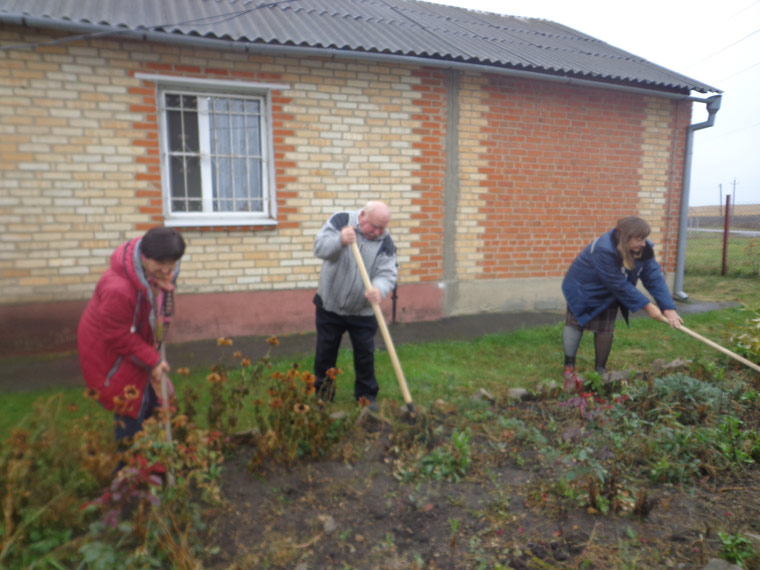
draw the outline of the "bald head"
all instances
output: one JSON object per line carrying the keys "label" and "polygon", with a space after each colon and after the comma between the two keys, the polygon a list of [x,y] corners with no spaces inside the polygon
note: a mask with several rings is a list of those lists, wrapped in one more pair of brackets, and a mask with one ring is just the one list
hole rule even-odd
{"label": "bald head", "polygon": [[385,203],[378,201],[370,201],[364,206],[360,212],[358,222],[360,231],[364,236],[372,239],[376,239],[383,235],[390,220],[390,210]]}

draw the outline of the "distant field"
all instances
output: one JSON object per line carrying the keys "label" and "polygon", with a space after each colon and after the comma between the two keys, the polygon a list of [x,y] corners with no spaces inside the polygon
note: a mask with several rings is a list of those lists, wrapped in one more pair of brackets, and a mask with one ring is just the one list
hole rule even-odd
{"label": "distant field", "polygon": [[[723,228],[725,223],[725,206],[695,206],[689,208],[689,213],[688,226],[691,228]],[[730,226],[733,229],[741,229],[760,230],[760,204],[739,204],[731,207]]]}

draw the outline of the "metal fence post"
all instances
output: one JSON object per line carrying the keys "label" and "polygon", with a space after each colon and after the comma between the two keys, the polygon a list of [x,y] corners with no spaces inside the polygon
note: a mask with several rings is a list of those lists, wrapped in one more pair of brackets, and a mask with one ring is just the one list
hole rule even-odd
{"label": "metal fence post", "polygon": [[722,257],[722,264],[721,275],[725,277],[727,270],[727,250],[730,228],[731,195],[726,195],[726,207],[724,221],[723,246]]}

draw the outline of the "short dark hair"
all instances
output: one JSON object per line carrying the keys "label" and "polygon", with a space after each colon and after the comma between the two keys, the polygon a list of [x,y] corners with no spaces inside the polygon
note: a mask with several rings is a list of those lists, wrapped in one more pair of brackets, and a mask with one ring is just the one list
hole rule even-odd
{"label": "short dark hair", "polygon": [[162,226],[151,228],[142,238],[140,248],[141,252],[146,258],[161,262],[168,261],[177,261],[183,256],[186,246],[184,240],[181,235],[176,229]]}

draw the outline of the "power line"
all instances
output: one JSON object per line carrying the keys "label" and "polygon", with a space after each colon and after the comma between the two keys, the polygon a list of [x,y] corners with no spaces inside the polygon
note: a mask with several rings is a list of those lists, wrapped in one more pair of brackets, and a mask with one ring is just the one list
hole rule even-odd
{"label": "power line", "polygon": [[756,62],[748,67],[730,75],[723,78],[717,81],[716,83],[720,83],[743,73],[750,70],[751,69],[760,65],[760,62]]}
{"label": "power line", "polygon": [[760,33],[760,28],[748,34],[742,38],[708,55],[697,62],[697,63],[701,63],[711,58],[744,41],[755,34]]}

